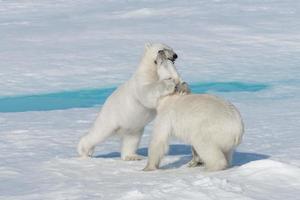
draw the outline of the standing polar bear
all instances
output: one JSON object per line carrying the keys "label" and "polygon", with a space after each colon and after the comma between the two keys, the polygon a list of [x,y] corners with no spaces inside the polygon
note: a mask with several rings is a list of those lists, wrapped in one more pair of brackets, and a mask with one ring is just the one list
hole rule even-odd
{"label": "standing polar bear", "polygon": [[[232,153],[234,149],[241,141],[244,129],[241,117],[237,109],[230,103],[213,95],[203,94],[190,94],[180,95],[176,93],[175,94],[163,97],[159,101],[157,109],[157,115],[155,120],[153,133],[148,152],[148,162],[144,170],[149,171],[157,169],[163,156],[167,152],[168,146],[168,138],[173,135],[192,145],[193,158],[189,164],[192,167],[200,164],[204,164],[205,168],[210,171],[222,170],[226,168],[230,165]],[[160,78],[164,79],[167,71],[163,69],[169,67],[174,64],[166,59],[164,52],[160,52],[157,58],[158,72],[164,72]],[[184,87],[185,85],[182,84],[178,86]]]}
{"label": "standing polar bear", "polygon": [[169,46],[162,44],[155,44],[147,43],[145,46],[145,51],[137,70],[132,77],[132,78],[116,89],[106,101],[103,106],[93,126],[88,133],[81,138],[77,148],[78,152],[81,157],[87,157],[92,155],[95,145],[103,141],[108,137],[114,134],[119,134],[122,138],[121,158],[124,160],[138,160],[142,158],[136,154],[136,153],[144,128],[149,122],[153,120],[156,114],[156,108],[158,100],[161,97],[173,93],[176,86],[181,80],[176,70],[169,73],[173,75],[167,80],[159,80],[157,69],[156,61],[155,61],[159,51],[163,51],[168,59],[173,62],[174,62],[177,57],[176,53]]}

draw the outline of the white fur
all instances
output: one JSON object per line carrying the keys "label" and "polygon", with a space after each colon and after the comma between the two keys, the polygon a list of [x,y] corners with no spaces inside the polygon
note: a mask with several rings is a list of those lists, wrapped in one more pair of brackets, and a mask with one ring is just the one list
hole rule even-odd
{"label": "white fur", "polygon": [[[170,136],[174,136],[192,145],[193,158],[189,165],[192,167],[200,164],[204,164],[206,169],[210,171],[222,170],[230,166],[232,153],[234,149],[240,142],[244,131],[242,119],[237,109],[230,103],[213,95],[203,94],[191,94],[181,95],[177,92],[176,94],[162,97],[158,104],[157,111],[157,116],[155,120],[154,127],[148,153],[148,163],[144,170],[148,171],[157,169],[162,158],[168,149],[168,140]],[[166,59],[158,64],[166,66],[170,65],[170,61]]]}
{"label": "white fur", "polygon": [[176,94],[171,96],[165,97],[160,101],[157,111],[152,138],[149,149],[149,158],[147,166],[144,170],[154,170],[158,168],[161,159],[168,150],[168,140],[170,136],[174,136],[182,140],[187,143],[192,145],[193,149],[193,159],[190,163],[190,166],[195,166],[199,164],[204,164],[207,170],[212,171],[225,169],[230,165],[232,152],[236,146],[240,143],[243,133],[243,125],[241,117],[236,108],[230,103],[212,95],[204,94],[203,95],[197,94],[180,95]]}
{"label": "white fur", "polygon": [[175,54],[171,48],[163,44],[155,44],[147,43],[145,46],[145,51],[139,66],[132,78],[122,85],[107,99],[102,108],[102,109],[89,133],[82,137],[78,145],[78,152],[80,156],[87,157],[92,155],[95,145],[101,142],[110,136],[117,133],[121,135],[122,141],[121,158],[124,160],[137,160],[141,158],[136,153],[144,127],[155,117],[156,113],[155,109],[159,98],[174,92],[176,83],[180,79],[178,75],[168,80],[159,80],[157,72],[157,65],[154,63],[159,50],[163,50],[168,58],[172,59],[174,54]]}

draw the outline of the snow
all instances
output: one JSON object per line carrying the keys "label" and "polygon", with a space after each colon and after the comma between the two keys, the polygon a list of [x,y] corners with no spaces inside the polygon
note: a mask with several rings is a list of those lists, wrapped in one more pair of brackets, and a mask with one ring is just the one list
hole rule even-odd
{"label": "snow", "polygon": [[[273,199],[297,199],[300,194],[300,103],[300,56],[300,27],[299,16],[300,4],[292,0],[251,0],[166,1],[162,0],[146,1],[47,0],[43,1],[27,0],[23,1],[9,0],[0,0],[0,115],[0,199],[131,199],[256,199],[260,200]],[[112,138],[97,147],[94,158],[86,160],[79,159],[75,150],[80,136],[89,129],[101,106],[95,102],[84,107],[77,104],[41,110],[47,105],[49,94],[62,94],[64,106],[70,99],[66,92],[73,92],[80,96],[80,91],[89,91],[91,96],[108,88],[113,88],[128,79],[137,66],[146,41],[161,41],[173,47],[179,56],[177,66],[184,79],[193,85],[196,92],[215,93],[233,102],[240,110],[246,126],[245,136],[234,157],[233,167],[227,170],[213,173],[206,172],[201,168],[189,168],[185,165],[191,157],[190,147],[176,140],[172,141],[169,154],[163,161],[161,170],[146,173],[140,170],[146,165],[147,147],[152,126],[147,127],[138,152],[146,157],[142,161],[126,162],[119,159],[119,138]],[[26,113],[16,109],[13,113],[3,112],[3,107],[15,107],[17,100],[24,104]],[[261,85],[262,89],[254,90],[244,87],[236,89],[236,84]],[[3,104],[8,97],[15,99],[9,104]],[[33,98],[32,104],[28,105],[27,97]],[[42,104],[38,97],[47,98]],[[103,102],[102,92],[99,98],[99,103]],[[31,109],[35,104],[42,108]]]}

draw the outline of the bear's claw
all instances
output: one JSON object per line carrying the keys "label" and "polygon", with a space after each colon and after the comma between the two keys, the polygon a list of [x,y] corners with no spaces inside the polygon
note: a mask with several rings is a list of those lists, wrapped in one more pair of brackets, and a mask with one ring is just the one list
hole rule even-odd
{"label": "bear's claw", "polygon": [[200,161],[197,161],[193,159],[193,160],[190,161],[187,166],[191,168],[203,165],[204,164]]}
{"label": "bear's claw", "polygon": [[190,94],[191,92],[189,87],[187,83],[185,82],[181,82],[183,83],[180,83],[176,85],[176,90],[174,91],[180,94],[178,95],[183,95]]}
{"label": "bear's claw", "polygon": [[143,159],[143,157],[136,154],[134,155],[125,156],[123,159],[125,161],[138,161]]}

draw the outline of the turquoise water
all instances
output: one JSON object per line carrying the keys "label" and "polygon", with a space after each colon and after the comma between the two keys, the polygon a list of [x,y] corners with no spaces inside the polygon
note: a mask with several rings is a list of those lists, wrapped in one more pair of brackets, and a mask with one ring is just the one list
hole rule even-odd
{"label": "turquoise water", "polygon": [[[60,110],[74,108],[85,108],[92,107],[96,105],[103,104],[106,99],[116,88],[103,88],[101,89],[86,89],[69,91],[49,93],[45,94],[28,95],[16,96],[4,97],[0,97],[0,112],[16,112],[35,111],[39,111]],[[231,82],[210,82],[208,83],[199,83],[190,85],[193,93],[219,92],[255,92],[266,89],[268,86],[264,84],[253,83]]]}

